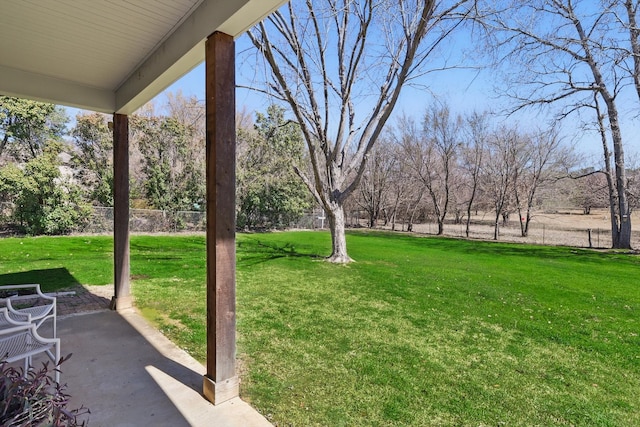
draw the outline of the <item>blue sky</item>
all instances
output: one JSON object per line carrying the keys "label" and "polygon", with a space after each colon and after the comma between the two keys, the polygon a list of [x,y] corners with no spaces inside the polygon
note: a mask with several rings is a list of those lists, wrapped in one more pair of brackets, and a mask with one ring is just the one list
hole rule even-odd
{"label": "blue sky", "polygon": [[[393,114],[407,113],[419,120],[434,96],[447,102],[454,113],[464,114],[474,111],[492,110],[498,111],[504,108],[504,102],[494,97],[493,87],[497,82],[492,80],[496,73],[486,69],[457,69],[430,73],[420,80],[421,87],[405,87]],[[561,124],[566,144],[577,144],[577,149],[588,157],[587,164],[597,165],[603,155],[598,135],[585,133],[580,127],[580,117],[573,117]],[[194,96],[199,99],[204,99],[205,81],[203,62],[173,84],[166,91],[174,92],[181,91],[188,96]],[[238,110],[245,108],[252,112],[265,112],[270,102],[266,96],[246,89],[238,89],[236,99]],[[241,36],[236,43],[236,49],[238,53],[237,68],[237,84],[242,85],[250,85],[251,74],[260,75],[252,69],[256,64],[242,64],[242,52],[250,45],[247,36]],[[528,110],[508,119],[502,118],[495,119],[508,121],[517,120],[519,128],[524,129],[544,126],[550,118],[535,110]],[[464,63],[463,54],[474,55],[468,48],[469,42],[464,40],[456,44],[451,44],[443,55],[449,55],[451,62]],[[623,134],[627,140],[637,133],[637,121],[627,116],[627,124],[623,129]],[[635,145],[627,144],[628,157],[634,156],[637,151]],[[69,109],[69,115],[74,118],[77,110]],[[164,95],[160,94],[156,99],[161,103]],[[629,101],[635,108],[637,101]],[[626,116],[636,114],[631,110]],[[591,120],[587,115],[586,120]]]}
{"label": "blue sky", "polygon": [[[405,87],[394,113],[396,115],[404,113],[419,119],[434,96],[441,100],[446,100],[454,113],[466,114],[475,110],[501,110],[505,104],[495,97],[493,90],[492,72],[485,69],[455,69],[428,74],[420,80],[420,87]],[[204,64],[200,64],[166,90],[172,92],[181,91],[186,95],[191,95],[204,100],[205,81]],[[572,143],[576,134],[581,135],[580,150],[599,160],[602,151],[597,135],[587,135],[571,126],[564,124],[566,143]],[[266,111],[270,101],[265,95],[245,89],[237,89],[236,102],[239,110],[246,106],[248,111],[259,112]],[[543,126],[549,118],[537,111],[531,110],[519,114],[512,119],[496,118],[496,120],[517,120],[520,128]],[[249,85],[243,66],[254,66],[249,64],[242,64],[239,59],[236,65],[238,85]],[[246,37],[241,37],[237,42],[236,51],[240,52],[245,49],[248,43]],[[571,123],[577,126],[577,120]],[[157,99],[162,100],[162,93]]]}
{"label": "blue sky", "polygon": [[[475,109],[483,109],[496,102],[490,98],[490,89],[483,81],[483,74],[487,73],[468,70],[453,70],[430,75],[432,91],[440,97],[448,99],[451,104],[456,106],[456,111],[463,112]],[[173,92],[180,90],[186,95],[192,95],[200,99],[204,99],[205,82],[204,63],[199,65],[168,88],[166,91]],[[403,90],[397,111],[415,112],[423,110],[426,106],[425,101],[430,95],[427,90],[408,87]],[[267,96],[245,89],[238,89],[236,102],[239,109],[245,106],[252,111],[265,111],[269,104]],[[246,84],[248,83],[239,79],[238,84]],[[241,71],[237,73],[240,78]]]}

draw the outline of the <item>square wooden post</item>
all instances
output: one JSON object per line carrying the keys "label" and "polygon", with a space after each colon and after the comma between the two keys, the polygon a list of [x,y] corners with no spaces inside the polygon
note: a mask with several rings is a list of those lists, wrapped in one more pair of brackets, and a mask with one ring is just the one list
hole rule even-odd
{"label": "square wooden post", "polygon": [[217,32],[208,37],[206,44],[206,152],[207,220],[206,234],[207,248],[207,349],[206,374],[204,378],[204,396],[216,405],[239,395],[239,381],[235,371],[236,336],[235,295],[235,153],[236,146],[235,131],[235,49],[233,37]]}
{"label": "square wooden post", "polygon": [[130,308],[132,304],[130,292],[130,264],[129,241],[129,137],[128,115],[114,114],[113,119],[113,129],[114,147],[113,152],[114,182],[114,295],[111,302],[111,309],[116,310]]}

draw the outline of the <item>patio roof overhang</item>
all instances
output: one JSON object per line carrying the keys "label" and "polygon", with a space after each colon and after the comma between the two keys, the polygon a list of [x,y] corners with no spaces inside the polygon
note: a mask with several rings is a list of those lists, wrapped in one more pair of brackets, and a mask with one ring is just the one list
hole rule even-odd
{"label": "patio roof overhang", "polygon": [[60,0],[4,1],[0,18],[0,94],[43,101],[106,113],[131,114],[205,59],[205,39],[214,32],[221,32],[236,38],[282,4],[283,0],[176,0],[161,2],[156,0],[112,1]]}
{"label": "patio roof overhang", "polygon": [[202,61],[206,59],[207,231],[207,364],[202,393],[215,404],[238,396],[238,380],[235,370],[235,58],[234,39],[286,1],[282,0],[127,0],[97,1],[75,0],[4,1],[0,15],[0,94],[113,114],[114,140],[114,296],[111,307],[118,310],[131,307],[129,287],[129,189],[128,116]]}

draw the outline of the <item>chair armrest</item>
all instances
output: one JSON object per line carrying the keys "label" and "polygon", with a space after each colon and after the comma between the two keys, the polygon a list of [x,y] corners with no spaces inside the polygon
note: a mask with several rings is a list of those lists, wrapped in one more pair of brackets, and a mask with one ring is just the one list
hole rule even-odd
{"label": "chair armrest", "polygon": [[[57,310],[56,305],[57,301],[56,297],[44,294],[41,290],[39,284],[24,284],[20,285],[8,285],[0,286],[0,291],[18,291],[24,289],[31,289],[30,293],[22,295],[15,295],[7,297],[3,300],[7,310],[7,314],[13,321],[23,323],[34,323],[38,329],[47,319],[52,319],[53,331],[53,337],[57,337],[57,328],[56,324]],[[0,318],[0,327],[6,327],[8,321],[2,321]],[[18,304],[23,301],[25,302],[24,307]],[[29,300],[37,300],[33,304]]]}
{"label": "chair armrest", "polygon": [[24,318],[18,317],[16,320],[16,316],[13,313],[9,314],[10,312],[7,307],[2,307],[0,310],[0,332],[5,333],[4,331],[8,329],[12,329],[19,326],[28,327],[32,324],[31,319],[29,314],[24,315]]}
{"label": "chair armrest", "polygon": [[[46,353],[56,366],[60,363],[60,338],[45,338],[38,334],[36,325],[32,323],[13,325],[4,328],[0,328],[0,361],[5,361],[10,363],[24,359],[25,376],[28,368],[31,363],[32,356],[41,353]],[[0,308],[0,321],[10,319],[6,308]],[[56,369],[54,374],[56,383],[60,381],[60,372]]]}
{"label": "chair armrest", "polygon": [[0,285],[0,291],[8,291],[26,289],[31,289],[34,291],[32,294],[11,296],[11,298],[18,299],[25,298],[29,298],[37,295],[40,298],[51,301],[53,303],[55,303],[56,298],[45,294],[42,292],[39,284],[19,284],[15,285]]}

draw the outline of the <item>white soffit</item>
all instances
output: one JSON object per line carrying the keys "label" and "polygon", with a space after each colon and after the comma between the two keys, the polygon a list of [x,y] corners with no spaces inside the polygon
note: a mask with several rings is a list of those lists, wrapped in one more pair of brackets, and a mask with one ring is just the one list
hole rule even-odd
{"label": "white soffit", "polygon": [[30,0],[0,0],[0,94],[39,100],[103,112],[129,114],[151,99],[203,60],[205,39],[214,32],[219,31],[237,37],[286,1],[281,0]]}

